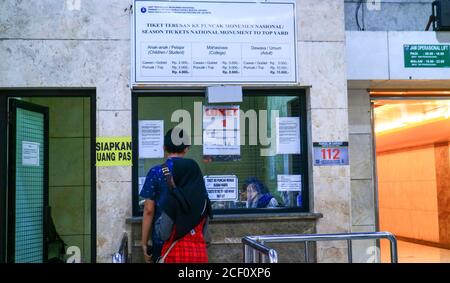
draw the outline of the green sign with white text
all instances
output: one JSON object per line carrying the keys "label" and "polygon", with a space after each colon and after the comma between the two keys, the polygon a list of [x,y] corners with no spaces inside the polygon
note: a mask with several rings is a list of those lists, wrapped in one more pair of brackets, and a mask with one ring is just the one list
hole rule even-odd
{"label": "green sign with white text", "polygon": [[404,44],[404,60],[405,68],[450,68],[450,45],[425,45],[412,45]]}

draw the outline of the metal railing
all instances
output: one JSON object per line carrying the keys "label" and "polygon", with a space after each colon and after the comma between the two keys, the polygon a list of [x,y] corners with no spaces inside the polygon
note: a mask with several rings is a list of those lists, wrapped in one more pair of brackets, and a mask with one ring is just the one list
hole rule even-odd
{"label": "metal railing", "polygon": [[126,232],[124,232],[124,233],[121,240],[120,246],[118,252],[117,252],[112,255],[112,263],[128,263],[128,236]]}
{"label": "metal railing", "polygon": [[265,245],[267,243],[286,243],[305,242],[305,262],[309,263],[309,242],[328,241],[347,241],[347,255],[349,264],[353,262],[352,245],[352,240],[375,240],[386,239],[390,241],[390,247],[391,263],[398,263],[397,245],[397,241],[394,235],[389,232],[368,232],[366,233],[353,233],[331,234],[301,234],[277,235],[245,236],[247,237],[242,238],[243,248],[243,257],[245,263],[254,262],[266,262],[266,256],[269,260],[269,263],[278,263],[278,255],[277,251]]}

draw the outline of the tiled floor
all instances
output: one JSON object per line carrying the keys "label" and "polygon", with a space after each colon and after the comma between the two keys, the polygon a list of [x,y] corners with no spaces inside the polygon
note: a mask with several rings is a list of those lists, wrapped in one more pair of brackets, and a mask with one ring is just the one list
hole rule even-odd
{"label": "tiled floor", "polygon": [[[444,249],[428,246],[411,243],[410,242],[398,241],[398,257],[399,263],[450,263],[450,249]],[[382,262],[390,262],[389,243],[388,241],[382,239],[381,244],[381,256]]]}

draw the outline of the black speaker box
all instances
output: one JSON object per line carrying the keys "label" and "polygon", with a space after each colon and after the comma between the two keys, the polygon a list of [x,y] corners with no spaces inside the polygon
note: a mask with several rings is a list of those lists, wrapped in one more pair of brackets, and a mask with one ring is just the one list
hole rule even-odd
{"label": "black speaker box", "polygon": [[432,3],[433,9],[433,15],[435,19],[433,26],[434,31],[450,31],[450,0],[437,0]]}

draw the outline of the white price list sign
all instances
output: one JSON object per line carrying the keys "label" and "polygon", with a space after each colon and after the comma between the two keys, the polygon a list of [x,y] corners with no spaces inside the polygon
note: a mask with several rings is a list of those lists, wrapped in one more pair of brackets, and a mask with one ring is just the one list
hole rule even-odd
{"label": "white price list sign", "polygon": [[295,2],[217,2],[195,1],[153,1],[135,0],[133,21],[133,68],[134,84],[175,83],[269,83],[295,84],[297,80],[296,67],[296,35]]}
{"label": "white price list sign", "polygon": [[209,197],[211,201],[237,201],[238,197],[238,180],[237,176],[233,175],[211,175],[204,177],[206,187]]}

